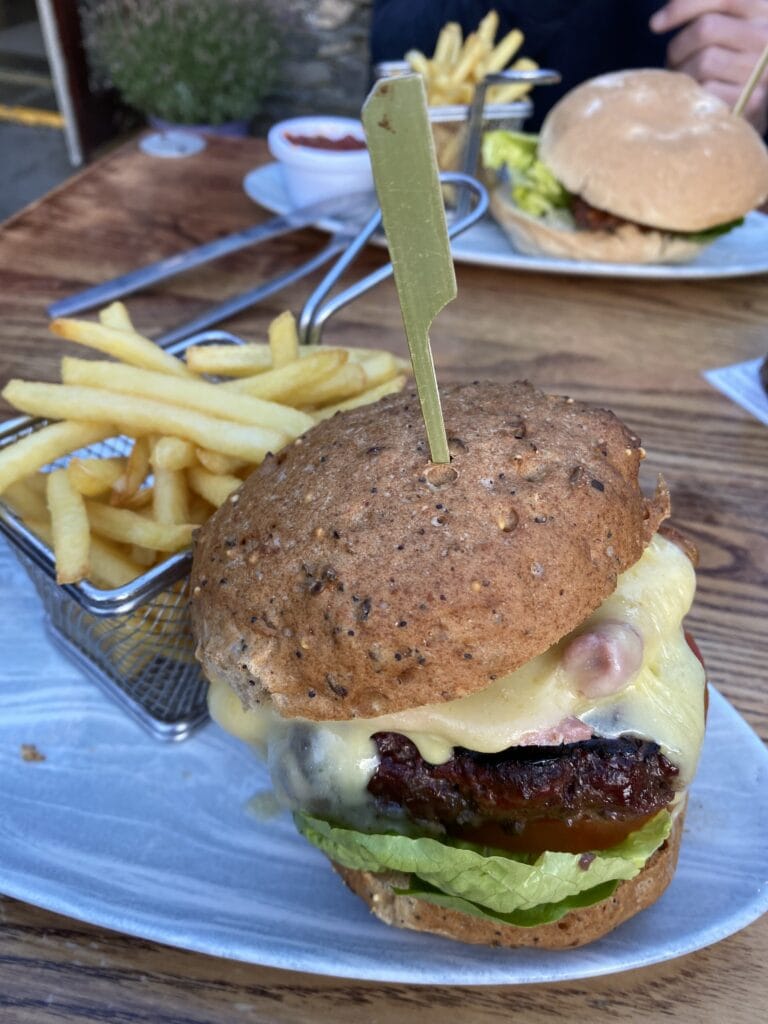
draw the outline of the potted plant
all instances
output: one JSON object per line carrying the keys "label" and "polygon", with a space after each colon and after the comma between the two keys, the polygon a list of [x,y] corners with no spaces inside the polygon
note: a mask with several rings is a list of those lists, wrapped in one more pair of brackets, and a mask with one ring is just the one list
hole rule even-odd
{"label": "potted plant", "polygon": [[96,68],[107,76],[128,104],[145,114],[154,126],[180,125],[227,134],[246,134],[249,122],[276,79],[280,46],[274,19],[264,0],[87,0],[82,11],[86,43]]}

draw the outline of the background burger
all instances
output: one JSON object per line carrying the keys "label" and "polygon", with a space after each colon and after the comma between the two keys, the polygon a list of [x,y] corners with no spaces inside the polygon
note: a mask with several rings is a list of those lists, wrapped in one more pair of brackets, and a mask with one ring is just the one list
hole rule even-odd
{"label": "background burger", "polygon": [[506,945],[574,946],[595,939],[658,898],[674,872],[688,787],[695,771],[704,729],[704,671],[683,635],[682,622],[694,595],[694,569],[684,548],[658,531],[669,510],[663,486],[650,501],[639,491],[640,442],[613,414],[519,384],[471,384],[441,391],[453,462],[446,467],[430,464],[417,397],[406,392],[328,420],[263,464],[199,532],[192,574],[192,609],[201,662],[211,682],[211,712],[224,727],[260,748],[267,758],[276,793],[294,812],[300,832],[328,855],[344,879],[384,921],[469,941]]}
{"label": "background burger", "polygon": [[543,123],[540,136],[498,131],[486,134],[483,145],[483,164],[498,175],[500,183],[492,195],[492,213],[520,252],[576,259],[642,263],[683,261],[694,257],[702,248],[739,223],[746,213],[763,203],[768,195],[768,153],[762,139],[746,120],[731,113],[728,107],[686,75],[660,70],[640,70],[607,74],[579,85],[554,106]]}

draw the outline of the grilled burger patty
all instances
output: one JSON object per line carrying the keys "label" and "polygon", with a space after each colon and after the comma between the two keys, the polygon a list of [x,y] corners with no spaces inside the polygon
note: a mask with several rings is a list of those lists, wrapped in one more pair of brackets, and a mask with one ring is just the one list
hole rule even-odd
{"label": "grilled burger patty", "polygon": [[375,733],[380,762],[367,787],[382,811],[402,808],[416,822],[441,824],[451,831],[493,823],[515,832],[536,821],[627,820],[645,818],[669,805],[674,796],[678,770],[661,752],[657,744],[628,736],[611,739],[596,738],[558,746],[515,746],[496,754],[483,754],[457,747],[449,761],[435,766],[424,760],[411,740],[394,732]]}
{"label": "grilled burger patty", "polygon": [[623,225],[629,224],[642,231],[648,231],[655,230],[645,225],[617,216],[593,206],[577,195],[570,196],[569,208],[578,229],[596,231],[615,231]]}

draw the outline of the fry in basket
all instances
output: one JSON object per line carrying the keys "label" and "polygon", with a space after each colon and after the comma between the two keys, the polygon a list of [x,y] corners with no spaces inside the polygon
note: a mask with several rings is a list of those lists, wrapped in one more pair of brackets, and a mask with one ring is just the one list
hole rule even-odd
{"label": "fry in basket", "polygon": [[293,400],[307,406],[316,406],[320,407],[330,403],[341,401],[358,394],[366,388],[367,378],[363,365],[349,362],[337,369],[333,374],[322,379],[309,382],[299,390],[294,393]]}
{"label": "fry in basket", "polygon": [[59,337],[105,353],[125,363],[178,376],[191,376],[191,373],[182,361],[166,352],[150,340],[134,332],[87,321],[68,319],[58,319],[51,322],[50,330]]}
{"label": "fry in basket", "polygon": [[245,377],[272,369],[272,355],[269,345],[256,343],[243,345],[217,344],[191,346],[186,350],[185,357],[188,367],[198,374],[219,375],[235,377]]}
{"label": "fry in basket", "polygon": [[405,375],[394,377],[351,398],[333,405],[322,408],[314,414],[317,420],[327,419],[340,412],[375,402],[387,395],[398,392],[403,388],[406,380]]}
{"label": "fry in basket", "polygon": [[56,579],[59,584],[72,584],[86,578],[90,571],[90,527],[84,499],[80,493],[73,488],[66,469],[59,469],[47,474],[47,504],[50,517],[54,552],[56,560]]}
{"label": "fry in basket", "polygon": [[111,491],[125,471],[127,459],[120,457],[99,458],[93,457],[73,457],[68,463],[66,468],[72,485],[77,491],[85,497],[96,497]]}
{"label": "fry in basket", "polygon": [[276,451],[287,442],[285,433],[258,427],[248,427],[156,401],[115,393],[104,389],[11,380],[1,394],[10,404],[32,415],[63,419],[76,415],[113,422],[126,432],[136,434],[157,433],[183,437],[203,446],[241,457],[254,463],[260,463],[268,451]]}
{"label": "fry in basket", "polygon": [[244,377],[220,385],[226,389],[243,392],[254,396],[290,404],[298,393],[301,397],[305,388],[318,383],[331,375],[348,361],[347,353],[340,349],[328,349],[275,370],[269,370],[250,377]]}
{"label": "fry in basket", "polygon": [[150,448],[149,439],[145,436],[136,438],[134,442],[123,473],[118,477],[113,486],[110,499],[110,503],[117,506],[124,506],[130,503],[139,490],[148,473]]}
{"label": "fry in basket", "polygon": [[92,536],[90,554],[90,578],[94,584],[110,589],[122,587],[140,575],[142,571],[142,566],[134,562],[118,545],[97,536]]}
{"label": "fry in basket", "polygon": [[457,62],[462,44],[462,34],[460,25],[456,22],[448,22],[441,28],[435,48],[433,60],[438,67],[451,67]]}
{"label": "fry in basket", "polygon": [[227,394],[217,385],[199,380],[169,379],[168,375],[107,362],[83,360],[65,356],[61,364],[63,384],[104,388],[118,392],[153,399],[235,422],[279,430],[294,439],[312,426],[311,418],[288,406],[246,395]]}
{"label": "fry in basket", "polygon": [[270,322],[268,332],[269,344],[272,360],[272,368],[277,369],[295,361],[299,358],[299,343],[295,318],[290,311],[285,311]]}
{"label": "fry in basket", "polygon": [[194,443],[175,437],[162,437],[157,439],[152,447],[151,460],[153,467],[171,470],[180,470],[196,464],[196,451]]}
{"label": "fry in basket", "polygon": [[152,567],[157,559],[157,551],[137,544],[132,544],[130,550],[130,556],[134,563],[144,569]]}
{"label": "fry in basket", "polygon": [[237,476],[212,473],[201,467],[192,467],[187,473],[190,488],[212,505],[217,508],[223,504],[231,494],[243,483]]}
{"label": "fry in basket", "polygon": [[[496,43],[500,16],[492,9],[481,21],[476,30],[463,39],[460,26],[454,22],[445,23],[439,34],[433,56],[429,58],[418,50],[411,50],[404,56],[413,71],[423,76],[429,105],[433,107],[472,104],[476,85],[488,74],[507,69],[525,41],[520,29],[513,29]],[[456,166],[463,142],[463,126],[452,123],[434,125],[438,161],[442,169],[451,169]],[[524,96],[530,91],[531,85],[527,83],[512,83],[508,85],[490,86],[486,101],[491,104],[511,102]],[[535,61],[522,57],[512,67],[516,69],[530,69],[538,67]]]}
{"label": "fry in basket", "polygon": [[105,326],[128,331],[134,333],[136,332],[127,309],[121,301],[116,301],[99,311],[99,322]]}
{"label": "fry in basket", "polygon": [[248,464],[242,460],[204,449],[196,449],[197,460],[203,468],[207,469],[209,472],[220,475],[233,475],[245,468]]}
{"label": "fry in basket", "polygon": [[366,380],[366,390],[397,377],[402,371],[394,355],[387,352],[378,352],[361,361],[361,365],[364,371]]}
{"label": "fry in basket", "polygon": [[94,501],[86,501],[86,507],[92,530],[103,537],[120,542],[172,553],[181,550],[189,545],[193,528],[191,524],[174,525],[157,523],[131,510],[113,508]]}
{"label": "fry in basket", "polygon": [[187,483],[184,471],[158,468],[154,472],[153,505],[153,517],[158,523],[175,524],[182,524],[189,523],[189,508]]}
{"label": "fry in basket", "polygon": [[3,494],[3,498],[16,514],[26,522],[33,520],[46,522],[48,518],[48,512],[44,485],[42,494],[36,485],[36,479],[40,479],[45,486],[47,475],[39,474],[35,477],[28,477],[17,481],[10,485]]}
{"label": "fry in basket", "polygon": [[[25,477],[52,462],[80,448],[96,443],[117,433],[115,426],[108,422],[99,423],[72,421],[52,424],[24,437],[0,451],[0,495],[12,483]],[[10,404],[16,405],[9,398]]]}

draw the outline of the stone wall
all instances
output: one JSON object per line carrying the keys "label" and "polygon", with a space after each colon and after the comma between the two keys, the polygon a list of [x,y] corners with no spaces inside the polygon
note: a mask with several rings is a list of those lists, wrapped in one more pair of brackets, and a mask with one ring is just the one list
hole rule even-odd
{"label": "stone wall", "polygon": [[262,128],[281,118],[312,113],[329,113],[358,116],[370,82],[370,66],[368,42],[372,0],[273,0],[274,11],[286,37],[280,86],[269,99],[257,120],[257,128]]}

